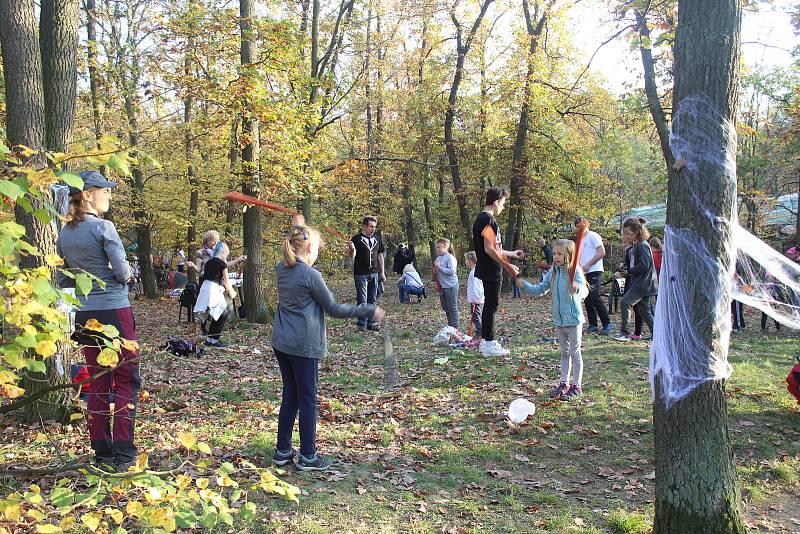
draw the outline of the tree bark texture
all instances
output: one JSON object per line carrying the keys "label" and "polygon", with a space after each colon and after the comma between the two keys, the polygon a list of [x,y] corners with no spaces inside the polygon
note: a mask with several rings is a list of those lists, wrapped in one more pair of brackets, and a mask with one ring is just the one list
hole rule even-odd
{"label": "tree bark texture", "polygon": [[45,121],[46,143],[48,150],[60,152],[65,150],[72,137],[74,122],[74,113],[76,97],[78,28],[79,22],[79,0],[42,0],[41,4],[39,40],[42,60],[43,86],[45,105]]}
{"label": "tree bark texture", "polygon": [[[188,215],[187,242],[188,258],[195,258],[197,235],[197,218],[199,203],[199,179],[193,164],[192,153],[193,148],[191,127],[194,99],[191,89],[187,87],[184,99],[184,155],[186,162],[186,177],[190,192]],[[187,53],[184,59],[184,76],[190,80],[191,68],[190,51],[192,47],[190,37]],[[196,282],[198,273],[193,269],[189,269],[189,277],[191,281]]]}
{"label": "tree bark texture", "polygon": [[460,172],[458,154],[453,135],[453,130],[455,118],[458,91],[463,77],[465,60],[477,32],[489,7],[493,0],[483,0],[479,14],[464,39],[462,25],[456,18],[455,13],[451,13],[451,17],[456,29],[456,49],[457,55],[453,81],[450,88],[444,126],[444,139],[453,186],[459,210],[459,216],[465,243],[470,243],[472,239],[470,218],[467,206],[466,192]]}
{"label": "tree bark texture", "polygon": [[[45,110],[41,55],[33,2],[22,0],[9,0],[0,3],[0,45],[2,52],[6,105],[6,137],[11,146],[23,145],[38,150],[46,149]],[[14,210],[16,222],[26,227],[26,240],[45,254],[55,254],[56,230],[55,224],[45,224],[17,205]],[[48,419],[64,422],[69,413],[67,396],[62,392],[54,392],[25,407],[22,418],[29,424]],[[21,387],[31,394],[48,385],[65,380],[63,369],[63,360],[60,368],[55,363],[60,356],[54,356],[48,360],[45,373],[22,373]],[[20,257],[20,267],[33,268],[43,265],[42,257],[29,255]],[[49,194],[45,194],[43,199],[31,199],[35,208],[43,208],[49,200]],[[45,166],[45,161],[41,155],[36,155],[29,163],[35,166]]]}
{"label": "tree bark texture", "polygon": [[[243,240],[246,253],[248,257],[245,267],[242,291],[242,298],[247,320],[256,323],[265,323],[271,318],[264,289],[266,283],[262,258],[262,240],[261,213],[258,208],[246,209],[243,219]],[[260,155],[259,134],[259,125],[253,113],[246,110],[242,122],[242,134],[245,144],[242,150],[243,179],[242,193],[257,197],[260,192],[260,183],[259,160]],[[249,67],[258,61],[254,32],[253,19],[255,12],[255,0],[240,0],[241,63],[242,67]],[[313,50],[312,56],[317,52]],[[314,2],[318,5],[318,0]]]}
{"label": "tree bark texture", "polygon": [[[742,522],[734,459],[728,430],[724,380],[706,382],[667,409],[659,385],[659,375],[655,377],[657,397],[653,407],[656,472],[654,533],[744,533],[745,529]],[[727,136],[721,120],[735,121],[739,67],[741,0],[680,0],[675,49],[673,136],[684,137],[693,128],[702,128],[712,141],[730,149],[736,135]],[[730,226],[726,222],[715,224],[697,206],[695,198],[724,221],[730,221],[735,207],[736,183],[721,166],[699,157],[691,164],[696,166],[692,183],[687,183],[686,168],[670,171],[667,207],[667,225],[673,229],[690,229],[704,240],[711,256],[718,259],[722,266],[730,265]],[[729,302],[718,303],[708,296],[707,285],[687,288],[693,299],[686,307],[697,318],[698,334],[709,349],[719,354],[727,349],[720,344],[723,324],[707,319],[716,317],[716,309],[724,310]],[[711,124],[707,117],[676,123],[681,104],[688,97],[703,97],[720,113],[719,124]],[[688,272],[700,272],[701,266],[691,268],[691,262],[702,261],[697,257],[686,257]],[[682,280],[673,279],[668,283],[699,284],[698,280],[687,277]]]}

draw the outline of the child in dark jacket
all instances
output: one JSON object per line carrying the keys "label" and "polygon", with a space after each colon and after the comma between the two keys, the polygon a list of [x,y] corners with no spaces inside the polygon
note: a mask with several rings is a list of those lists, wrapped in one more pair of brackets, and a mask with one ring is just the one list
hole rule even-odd
{"label": "child in dark jacket", "polygon": [[292,447],[292,434],[295,418],[299,415],[300,449],[297,468],[304,471],[324,470],[332,466],[332,459],[318,453],[316,446],[317,386],[319,362],[327,353],[325,314],[340,318],[369,316],[377,322],[383,319],[385,311],[373,304],[350,305],[337,303],[319,272],[312,268],[317,258],[321,241],[319,232],[301,223],[292,227],[283,243],[284,260],[276,266],[277,276],[278,303],[271,341],[280,368],[283,385],[281,406],[279,411],[277,441],[273,464],[281,466],[291,463],[296,453]]}
{"label": "child in dark jacket", "polygon": [[657,281],[651,248],[648,243],[649,232],[643,219],[637,218],[629,218],[624,221],[622,230],[625,239],[632,243],[631,252],[631,263],[627,273],[630,277],[621,304],[621,322],[620,331],[611,337],[617,341],[627,341],[631,339],[628,324],[631,308],[635,308],[652,334],[653,330],[653,316],[651,302],[651,298],[657,295]]}

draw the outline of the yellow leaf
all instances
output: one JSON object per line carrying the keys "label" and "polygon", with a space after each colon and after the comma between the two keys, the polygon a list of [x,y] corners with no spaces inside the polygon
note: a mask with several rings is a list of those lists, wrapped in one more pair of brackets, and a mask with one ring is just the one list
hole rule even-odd
{"label": "yellow leaf", "polygon": [[195,481],[195,483],[198,489],[204,489],[208,487],[209,481],[207,478],[200,478]]}
{"label": "yellow leaf", "polygon": [[64,263],[62,258],[56,254],[47,254],[45,257],[46,264],[50,267],[56,267],[62,265]]}
{"label": "yellow leaf", "polygon": [[70,516],[63,518],[59,525],[60,528],[65,531],[68,531],[72,529],[76,526],[76,521],[73,516]]}
{"label": "yellow leaf", "polygon": [[136,459],[136,472],[144,471],[149,468],[148,458],[148,454],[139,454]]}
{"label": "yellow leaf", "polygon": [[20,504],[16,504],[9,506],[5,509],[4,514],[5,518],[9,521],[15,523],[19,521],[22,510]]}
{"label": "yellow leaf", "polygon": [[34,509],[31,509],[26,512],[28,516],[38,522],[44,521],[46,517],[46,515],[38,510]]}
{"label": "yellow leaf", "polygon": [[53,355],[57,350],[57,346],[53,341],[49,340],[43,340],[36,343],[36,352],[44,357],[48,357]]}
{"label": "yellow leaf", "polygon": [[117,365],[119,361],[119,356],[117,352],[108,348],[106,348],[101,351],[97,357],[97,364],[101,366],[109,367],[113,367]]}
{"label": "yellow leaf", "polygon": [[128,516],[139,517],[141,514],[144,508],[142,503],[137,501],[129,501],[126,506],[125,511]]}
{"label": "yellow leaf", "polygon": [[44,443],[49,442],[49,440],[46,434],[42,433],[38,433],[35,442],[40,443]]}
{"label": "yellow leaf", "polygon": [[84,417],[83,413],[79,413],[81,412],[77,413],[74,413],[70,415],[70,421],[73,421],[81,419]]}
{"label": "yellow leaf", "polygon": [[112,518],[112,519],[117,525],[121,524],[124,518],[124,515],[121,510],[113,508],[108,507],[104,509],[104,513]]}
{"label": "yellow leaf", "polygon": [[86,513],[81,516],[81,521],[90,531],[94,532],[99,528],[100,522],[102,516],[97,513]]}
{"label": "yellow leaf", "polygon": [[178,475],[176,478],[176,482],[179,489],[183,490],[187,488],[191,482],[191,477],[184,475]]}
{"label": "yellow leaf", "polygon": [[139,345],[138,341],[125,339],[126,338],[119,338],[122,349],[127,350],[125,351],[135,352],[139,349]]}
{"label": "yellow leaf", "polygon": [[211,454],[211,450],[208,444],[204,442],[201,442],[197,444],[197,449],[201,452],[205,454]]}
{"label": "yellow leaf", "polygon": [[62,527],[50,524],[36,524],[36,532],[40,534],[58,534],[63,532]]}
{"label": "yellow leaf", "polygon": [[84,325],[85,328],[88,329],[96,331],[102,331],[103,329],[103,324],[101,323],[97,320],[93,318],[89,319],[88,319]]}
{"label": "yellow leaf", "polygon": [[155,527],[160,527],[169,532],[173,532],[176,528],[176,523],[174,515],[172,511],[164,508],[159,508],[153,511],[149,519],[150,524]]}
{"label": "yellow leaf", "polygon": [[196,438],[193,434],[186,432],[179,432],[177,437],[181,444],[188,450],[192,450],[192,449],[196,443]]}
{"label": "yellow leaf", "polygon": [[16,386],[12,384],[3,384],[0,388],[0,395],[4,398],[12,399],[17,398],[24,394],[25,390]]}

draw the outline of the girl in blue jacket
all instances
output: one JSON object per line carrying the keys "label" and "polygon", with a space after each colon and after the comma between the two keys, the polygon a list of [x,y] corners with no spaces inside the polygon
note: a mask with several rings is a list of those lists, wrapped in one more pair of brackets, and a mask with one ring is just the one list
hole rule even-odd
{"label": "girl in blue jacket", "polygon": [[[581,301],[589,294],[584,275],[579,265],[576,269],[574,280],[570,285],[569,267],[575,254],[575,244],[570,240],[560,239],[553,245],[553,266],[545,273],[541,282],[533,284],[521,278],[516,279],[516,286],[539,297],[552,291],[552,311],[562,355],[560,380],[550,393],[550,397],[562,400],[570,400],[582,394],[582,377],[583,365],[581,351],[581,343],[582,325],[584,321]],[[572,374],[572,381],[570,384],[570,374]]]}

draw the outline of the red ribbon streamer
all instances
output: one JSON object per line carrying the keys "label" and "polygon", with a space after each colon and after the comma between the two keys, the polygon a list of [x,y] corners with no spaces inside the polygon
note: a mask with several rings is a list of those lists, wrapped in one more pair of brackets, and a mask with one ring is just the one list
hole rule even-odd
{"label": "red ribbon streamer", "polygon": [[577,233],[575,243],[575,252],[570,267],[570,276],[569,280],[571,285],[573,284],[580,256],[583,243],[583,239],[588,229],[589,223],[585,220],[581,220],[577,226]]}
{"label": "red ribbon streamer", "polygon": [[[251,196],[236,192],[230,192],[224,196],[228,201],[242,203],[252,205],[266,209],[283,213],[293,216],[301,215],[299,213],[291,209],[272,202],[264,201]],[[347,241],[351,239],[335,229],[328,227],[322,228],[328,233]]]}

